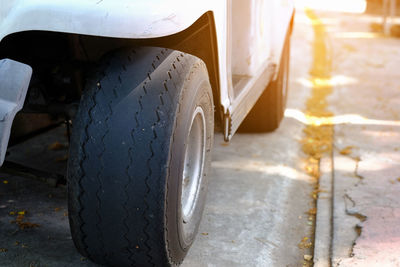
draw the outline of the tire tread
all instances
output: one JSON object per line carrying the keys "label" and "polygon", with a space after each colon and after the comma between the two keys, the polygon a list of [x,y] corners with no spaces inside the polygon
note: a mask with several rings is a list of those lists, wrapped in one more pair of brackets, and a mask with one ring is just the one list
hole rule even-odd
{"label": "tire tread", "polygon": [[[187,60],[184,54],[178,54],[165,75],[164,85],[157,92],[152,86],[152,77],[155,70],[171,52],[166,49],[160,49],[151,62],[147,77],[140,87],[137,108],[133,115],[136,124],[130,131],[130,142],[127,154],[128,161],[124,173],[127,178],[125,184],[121,186],[121,193],[123,200],[121,218],[116,218],[112,236],[119,242],[110,242],[109,236],[103,234],[109,232],[109,223],[103,220],[102,215],[107,209],[108,196],[101,192],[106,188],[102,174],[105,170],[104,162],[107,158],[106,139],[110,136],[109,125],[110,117],[115,113],[113,101],[119,98],[118,92],[123,85],[128,75],[133,56],[138,52],[131,49],[128,55],[121,53],[107,60],[100,66],[93,79],[88,82],[88,90],[84,94],[81,105],[80,114],[76,123],[78,128],[83,127],[82,136],[77,137],[78,142],[76,146],[78,151],[73,151],[77,158],[68,166],[69,178],[69,187],[74,187],[69,192],[71,229],[77,249],[87,257],[101,264],[116,263],[120,266],[156,266],[160,263],[178,265],[170,256],[168,241],[160,233],[168,228],[161,224],[166,229],[159,229],[158,223],[152,216],[159,211],[160,196],[164,189],[158,187],[157,175],[151,170],[160,170],[160,162],[154,157],[155,153],[168,153],[168,149],[163,142],[163,137],[168,135],[168,130],[165,126],[165,121],[171,121],[171,114],[176,112],[167,108],[171,102],[177,99],[175,81],[182,78],[178,69],[183,67],[181,62]],[[143,209],[141,215],[144,220],[136,223],[134,228],[130,225],[137,218],[129,205],[132,197],[129,193],[142,186],[146,188],[143,197],[143,206],[137,209]],[[140,144],[141,148],[146,147],[148,154],[145,167],[132,165],[137,159],[134,149]],[[100,166],[96,172],[97,188],[90,185],[89,169],[92,162],[99,162]],[[94,148],[95,140],[99,135],[98,128],[93,126],[102,121],[106,124],[104,132],[100,134],[100,148]],[[146,175],[142,185],[140,179],[133,180],[137,168],[147,168]],[[97,203],[86,206],[85,197],[96,199]],[[140,244],[132,241],[132,236],[141,236],[144,241]],[[163,241],[167,242],[166,251],[155,249]],[[144,136],[141,131],[148,128],[152,128],[153,134]],[[111,85],[112,91],[104,91],[105,84]],[[158,99],[156,106],[148,107],[154,99]],[[94,227],[84,224],[89,220],[93,221]],[[154,108],[153,115],[147,115],[150,108]],[[79,192],[77,199],[71,191]],[[117,253],[126,254],[130,255],[123,258]],[[96,238],[100,240],[99,245],[95,243]],[[146,114],[144,121],[142,112]]]}

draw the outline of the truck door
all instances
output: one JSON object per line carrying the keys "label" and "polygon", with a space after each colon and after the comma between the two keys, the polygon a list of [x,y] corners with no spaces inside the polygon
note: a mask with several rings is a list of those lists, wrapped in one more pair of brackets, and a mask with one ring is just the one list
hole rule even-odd
{"label": "truck door", "polygon": [[245,87],[246,83],[253,77],[257,75],[265,65],[270,60],[271,52],[272,21],[273,1],[269,0],[231,0],[231,68],[233,91],[234,97],[238,96]]}

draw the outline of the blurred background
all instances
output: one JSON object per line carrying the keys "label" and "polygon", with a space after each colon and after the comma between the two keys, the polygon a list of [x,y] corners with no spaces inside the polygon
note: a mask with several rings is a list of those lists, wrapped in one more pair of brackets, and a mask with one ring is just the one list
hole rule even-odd
{"label": "blurred background", "polygon": [[297,8],[309,8],[314,10],[353,13],[364,13],[374,15],[379,17],[379,19],[371,22],[371,29],[377,32],[381,32],[387,35],[400,37],[400,19],[395,17],[400,14],[400,0],[338,0],[334,1],[330,0],[298,0],[295,2]]}

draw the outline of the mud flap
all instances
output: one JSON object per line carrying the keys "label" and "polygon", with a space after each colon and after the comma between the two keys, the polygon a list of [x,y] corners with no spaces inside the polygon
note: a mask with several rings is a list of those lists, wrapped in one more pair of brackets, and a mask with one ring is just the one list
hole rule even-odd
{"label": "mud flap", "polygon": [[8,59],[2,59],[0,62],[0,166],[3,164],[9,140],[12,123],[16,114],[23,106],[29,85],[32,73],[32,68],[28,65]]}

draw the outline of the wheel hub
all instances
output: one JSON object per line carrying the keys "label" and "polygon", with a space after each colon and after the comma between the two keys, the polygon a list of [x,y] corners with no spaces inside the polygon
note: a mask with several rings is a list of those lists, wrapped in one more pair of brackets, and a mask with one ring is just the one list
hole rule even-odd
{"label": "wheel hub", "polygon": [[206,136],[205,117],[203,109],[198,106],[195,110],[193,115],[189,132],[186,143],[184,166],[182,179],[182,183],[181,206],[183,222],[188,223],[191,219],[193,215],[201,186],[201,182],[203,174],[205,152]]}

